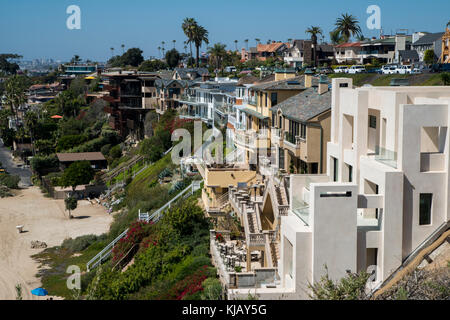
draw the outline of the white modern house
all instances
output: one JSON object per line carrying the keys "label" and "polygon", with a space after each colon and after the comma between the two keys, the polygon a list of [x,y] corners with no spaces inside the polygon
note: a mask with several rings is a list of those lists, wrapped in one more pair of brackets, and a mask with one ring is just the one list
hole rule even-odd
{"label": "white modern house", "polygon": [[[372,274],[367,289],[374,289],[384,281],[434,235],[447,228],[450,216],[449,159],[450,87],[369,87],[353,88],[352,79],[337,78],[332,81],[332,104],[331,137],[327,150],[327,175],[290,175],[289,180],[289,210],[287,215],[281,217],[280,244],[280,257],[278,264],[279,285],[274,288],[257,288],[250,292],[266,299],[307,299],[309,294],[308,284],[318,281],[328,271],[330,278],[336,281],[345,276],[348,271],[355,272],[367,271]],[[231,296],[244,296],[245,289],[230,290]]]}

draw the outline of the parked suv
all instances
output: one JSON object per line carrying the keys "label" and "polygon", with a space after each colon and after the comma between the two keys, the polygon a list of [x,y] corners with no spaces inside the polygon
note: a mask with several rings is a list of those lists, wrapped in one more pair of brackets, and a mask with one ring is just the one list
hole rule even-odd
{"label": "parked suv", "polygon": [[410,65],[400,65],[402,66],[398,66],[396,70],[398,74],[411,74],[412,70],[412,66]]}
{"label": "parked suv", "polygon": [[348,71],[349,74],[353,74],[362,73],[366,72],[366,70],[364,66],[360,65],[354,65],[353,67],[352,65]]}
{"label": "parked suv", "polygon": [[334,70],[334,73],[347,73],[349,68],[346,66],[339,66],[340,67],[336,67]]}
{"label": "parked suv", "polygon": [[384,74],[392,74],[396,73],[397,69],[397,67],[392,65],[384,65],[381,69],[381,73]]}

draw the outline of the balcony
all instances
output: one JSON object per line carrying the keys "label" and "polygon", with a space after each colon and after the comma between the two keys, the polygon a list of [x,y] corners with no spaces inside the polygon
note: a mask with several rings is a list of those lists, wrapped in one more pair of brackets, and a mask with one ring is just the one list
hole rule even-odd
{"label": "balcony", "polygon": [[376,146],[375,149],[375,160],[379,162],[389,166],[396,169],[397,167],[397,153],[394,151],[378,146]]}
{"label": "balcony", "polygon": [[443,153],[421,153],[420,156],[420,172],[440,172],[445,171],[445,154]]}
{"label": "balcony", "polygon": [[284,147],[293,153],[296,157],[300,157],[300,148],[301,142],[303,139],[299,136],[295,136],[291,133],[289,132],[285,132],[284,135]]}

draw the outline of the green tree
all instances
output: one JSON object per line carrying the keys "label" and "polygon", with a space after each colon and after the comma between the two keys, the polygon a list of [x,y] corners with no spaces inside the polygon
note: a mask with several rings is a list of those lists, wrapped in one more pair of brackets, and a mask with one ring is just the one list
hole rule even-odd
{"label": "green tree", "polygon": [[140,65],[138,69],[139,71],[154,72],[161,70],[164,70],[168,68],[168,65],[162,61],[160,60],[146,60]]}
{"label": "green tree", "polygon": [[227,54],[226,49],[225,51],[226,46],[225,44],[217,43],[212,47],[208,48],[208,53],[210,54],[210,58],[212,62],[214,62],[216,69],[218,69],[222,70],[222,63],[224,59]]}
{"label": "green tree", "polygon": [[131,65],[129,66],[138,67],[144,60],[144,59],[142,55],[143,51],[138,48],[129,48],[122,56],[122,61],[124,66]]}
{"label": "green tree", "polygon": [[167,52],[165,56],[165,59],[168,66],[172,69],[178,66],[179,62],[181,58],[179,53],[175,48],[168,51]]}
{"label": "green tree", "polygon": [[359,25],[359,21],[352,15],[346,13],[341,15],[341,17],[337,18],[335,25],[335,31],[338,31],[341,36],[343,37],[345,42],[348,42],[351,36],[360,36],[362,33],[361,29]]}
{"label": "green tree", "polygon": [[69,213],[69,219],[71,219],[72,218],[71,211],[75,210],[77,207],[77,199],[75,197],[71,196],[66,198],[65,199],[65,206],[67,211],[68,209]]}
{"label": "green tree", "polygon": [[333,45],[337,45],[342,43],[344,42],[344,38],[341,36],[339,31],[335,30],[334,30],[329,33],[330,37],[330,40]]}
{"label": "green tree", "polygon": [[88,161],[77,161],[72,163],[69,167],[65,169],[62,176],[60,180],[60,184],[64,187],[72,187],[74,192],[78,185],[88,184],[92,180],[94,176],[94,171]]}
{"label": "green tree", "polygon": [[27,87],[26,79],[22,76],[15,75],[7,79],[5,86],[5,101],[7,106],[9,106],[14,117],[17,121],[17,112],[18,108],[26,102],[26,94],[25,94]]}
{"label": "green tree", "polygon": [[316,54],[317,50],[317,45],[318,35],[323,35],[322,30],[320,27],[316,26],[312,26],[305,31],[307,32],[305,33],[310,34],[312,43],[313,45],[313,51],[312,49],[313,54],[312,58],[313,62],[313,65],[316,66],[317,62],[317,58]]}
{"label": "green tree", "polygon": [[200,59],[199,56],[200,52],[199,51],[202,44],[202,43],[209,44],[208,36],[208,32],[205,28],[201,26],[196,24],[193,28],[193,41],[195,45],[196,49],[196,64],[198,68]]}
{"label": "green tree", "polygon": [[435,53],[433,49],[429,49],[425,51],[423,60],[424,60],[425,63],[429,65],[433,64],[436,60],[435,57]]}
{"label": "green tree", "polygon": [[202,285],[203,289],[202,298],[204,300],[221,300],[222,298],[223,291],[222,286],[220,280],[212,278],[208,278],[203,281]]}
{"label": "green tree", "polygon": [[11,59],[17,59],[22,57],[22,56],[15,54],[0,54],[0,71],[1,71],[7,74],[16,74],[17,72],[20,68],[18,64],[14,62],[10,62]]}
{"label": "green tree", "polygon": [[182,29],[187,38],[188,39],[186,43],[189,44],[190,48],[190,56],[192,59],[192,44],[194,41],[194,30],[197,25],[197,23],[195,19],[193,18],[185,18],[183,21],[182,25]]}

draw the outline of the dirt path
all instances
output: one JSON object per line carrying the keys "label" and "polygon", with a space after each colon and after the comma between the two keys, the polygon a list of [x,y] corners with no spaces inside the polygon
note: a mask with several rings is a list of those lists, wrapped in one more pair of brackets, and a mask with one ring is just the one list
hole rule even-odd
{"label": "dirt path", "polygon": [[[40,280],[34,276],[38,273],[38,264],[30,256],[39,252],[39,249],[31,249],[30,243],[33,239],[46,242],[48,246],[60,245],[62,241],[66,238],[89,234],[101,234],[107,231],[112,220],[111,216],[107,214],[105,209],[99,205],[93,205],[86,201],[79,201],[78,207],[73,213],[74,219],[69,220],[64,209],[64,201],[45,198],[38,187],[32,187],[28,189],[20,190],[15,197],[0,199],[0,300],[7,299],[15,299],[16,295],[15,288],[16,284],[22,284],[23,299],[40,299],[31,295],[30,290],[40,286]],[[25,232],[20,234],[16,230],[16,225],[23,225]]]}

